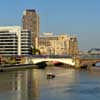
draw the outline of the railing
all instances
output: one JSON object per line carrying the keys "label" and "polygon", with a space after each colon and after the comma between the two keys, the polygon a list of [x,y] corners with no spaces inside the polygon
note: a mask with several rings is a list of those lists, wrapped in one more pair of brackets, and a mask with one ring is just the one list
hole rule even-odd
{"label": "railing", "polygon": [[33,55],[30,57],[37,58],[72,58],[72,56],[68,55]]}
{"label": "railing", "polygon": [[82,59],[100,59],[100,54],[82,54],[84,55],[80,55],[78,56]]}

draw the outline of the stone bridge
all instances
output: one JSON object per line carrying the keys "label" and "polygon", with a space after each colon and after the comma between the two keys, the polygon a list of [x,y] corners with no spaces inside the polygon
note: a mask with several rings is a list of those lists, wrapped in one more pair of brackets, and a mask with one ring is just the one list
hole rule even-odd
{"label": "stone bridge", "polygon": [[31,57],[31,63],[36,64],[40,63],[41,62],[57,61],[59,62],[73,66],[76,68],[78,68],[85,65],[92,65],[97,63],[100,62],[100,55],[95,55],[87,54],[83,54],[85,55],[80,55],[72,57],[69,56],[65,57],[61,57],[61,59],[58,55],[58,57],[53,56],[55,57],[48,56],[44,57],[45,56],[41,57]]}
{"label": "stone bridge", "polygon": [[100,62],[100,55],[81,55],[75,58],[75,66],[80,67],[85,65],[89,65],[90,66],[94,65],[99,62]]}
{"label": "stone bridge", "polygon": [[100,62],[100,59],[80,59],[80,66],[87,65],[94,65],[92,64],[96,65],[95,64]]}
{"label": "stone bridge", "polygon": [[73,59],[71,58],[32,58],[32,60],[33,64],[37,64],[41,62],[47,62],[52,61],[56,61],[66,64],[73,66],[75,66],[75,63]]}

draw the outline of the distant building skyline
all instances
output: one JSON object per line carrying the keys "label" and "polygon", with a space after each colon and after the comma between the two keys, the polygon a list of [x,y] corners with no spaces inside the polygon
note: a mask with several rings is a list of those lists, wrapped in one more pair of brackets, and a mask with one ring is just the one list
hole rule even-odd
{"label": "distant building skyline", "polygon": [[77,37],[75,36],[70,36],[72,35],[69,36],[68,34],[64,34],[56,35],[52,33],[46,33],[48,34],[44,33],[42,37],[41,35],[39,38],[39,47],[38,47],[42,55],[43,54],[49,55],[47,54],[52,55],[77,55],[79,53],[78,42]]}
{"label": "distant building skyline", "polygon": [[81,50],[88,50],[91,48],[99,48],[100,46],[100,38],[99,40],[100,34],[100,0],[52,0],[30,0],[11,0],[11,2],[8,1],[10,0],[1,0],[0,5],[0,13],[1,11],[0,20],[0,26],[4,26],[9,25],[9,26],[16,25],[21,25],[21,21],[22,13],[25,9],[36,9],[36,10],[39,14],[41,18],[40,23],[40,33],[46,32],[63,33],[69,33],[71,32],[76,34],[79,33],[78,35],[79,41],[79,46]]}

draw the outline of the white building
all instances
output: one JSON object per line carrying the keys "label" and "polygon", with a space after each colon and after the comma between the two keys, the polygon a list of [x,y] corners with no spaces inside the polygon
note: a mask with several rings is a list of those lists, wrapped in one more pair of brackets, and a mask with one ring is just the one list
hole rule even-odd
{"label": "white building", "polygon": [[31,41],[31,33],[27,30],[21,30],[21,27],[19,26],[7,26],[5,27],[0,27],[0,55],[10,56],[11,55],[28,55],[30,53]]}

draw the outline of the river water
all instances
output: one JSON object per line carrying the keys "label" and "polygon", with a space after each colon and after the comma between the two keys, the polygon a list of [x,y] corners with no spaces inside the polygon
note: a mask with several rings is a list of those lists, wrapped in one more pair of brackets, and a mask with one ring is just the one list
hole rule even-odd
{"label": "river water", "polygon": [[[0,100],[100,100],[100,70],[94,71],[79,71],[72,69],[63,68],[55,67],[48,67],[44,70],[38,69],[17,70],[18,71],[1,72],[0,75]],[[47,79],[45,75],[49,72],[55,73],[56,77],[53,79]]]}

